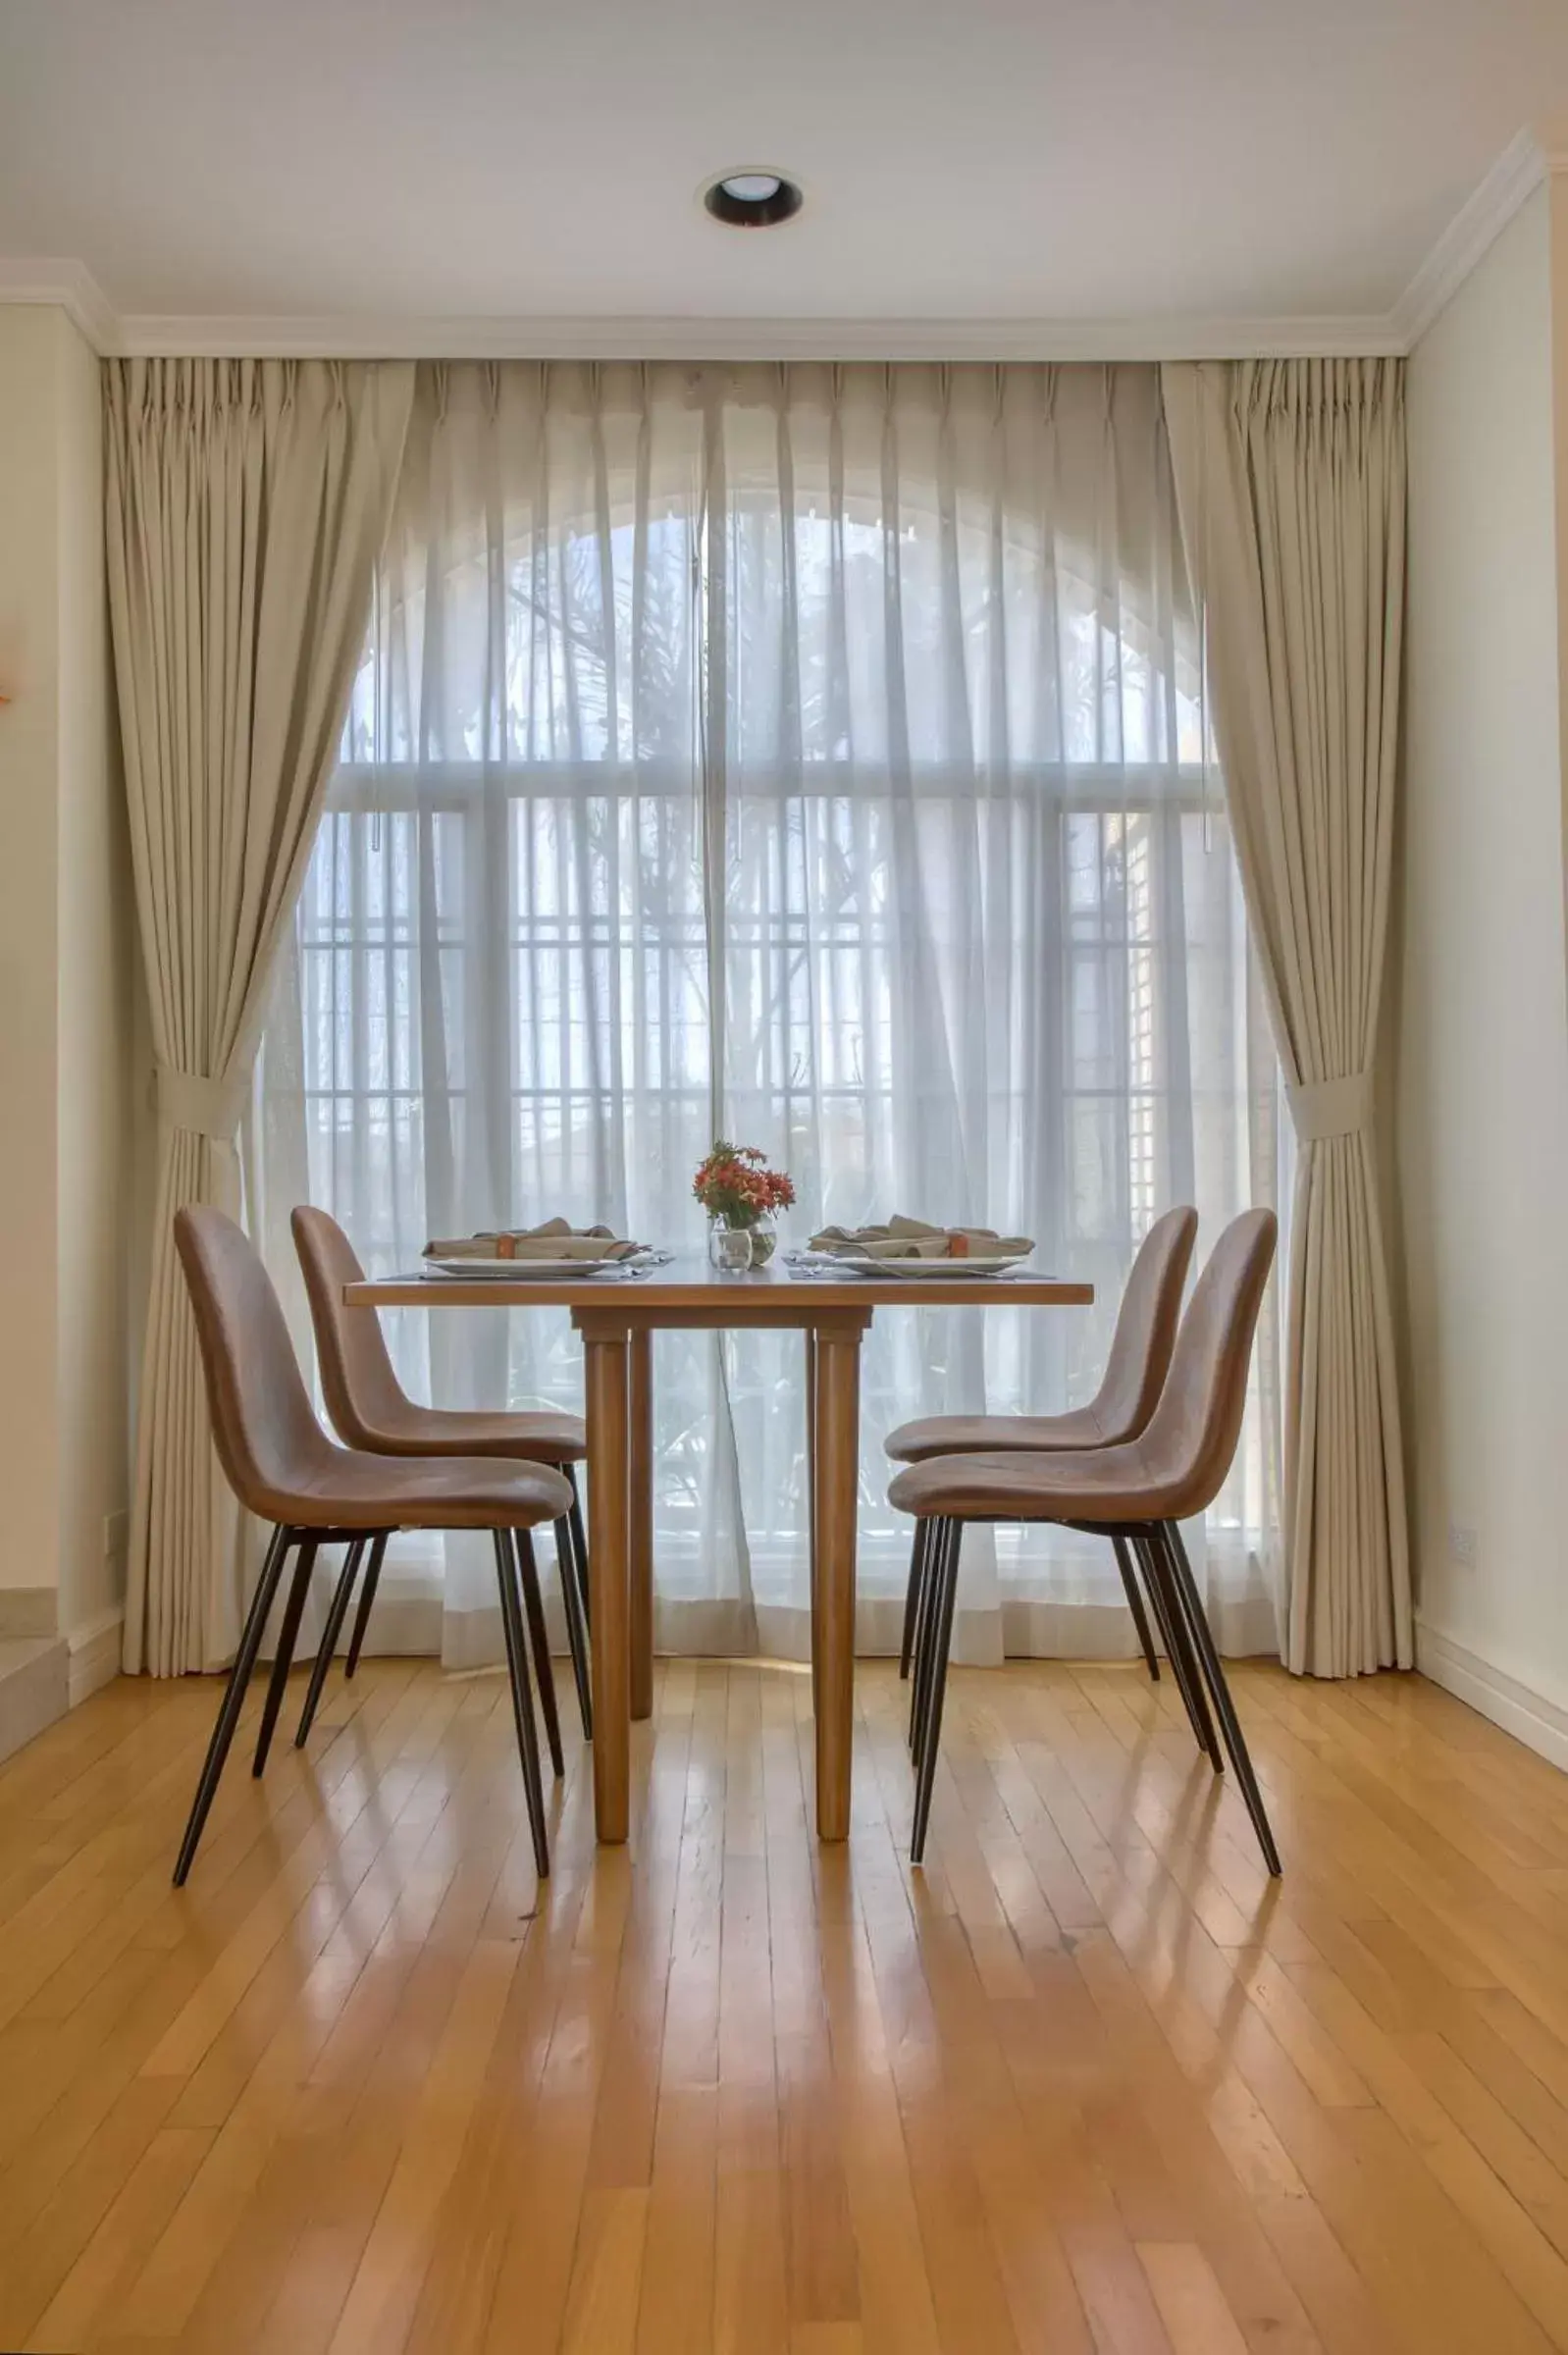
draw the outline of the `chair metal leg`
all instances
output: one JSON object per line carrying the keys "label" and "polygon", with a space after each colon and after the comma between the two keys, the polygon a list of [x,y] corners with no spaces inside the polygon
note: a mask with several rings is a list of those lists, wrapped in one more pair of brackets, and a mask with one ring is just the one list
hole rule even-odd
{"label": "chair metal leg", "polygon": [[1256,1776],[1177,1524],[1169,1521],[1159,1525],[1172,1580],[1212,1696],[1234,1770],[1270,1874],[1277,1877],[1283,1871]]}
{"label": "chair metal leg", "polygon": [[315,1533],[304,1533],[286,1603],[272,1672],[263,1705],[252,1771],[254,1777],[262,1775],[287,1689],[288,1675],[320,1542]]}
{"label": "chair metal leg", "polygon": [[564,1773],[564,1761],[553,1669],[531,1534],[528,1530],[514,1529],[510,1535],[533,1651],[534,1667],[547,1733],[553,1774],[559,1779]]}
{"label": "chair metal leg", "polygon": [[184,1886],[226,1762],[289,1545],[295,1542],[298,1532],[281,1525],[275,1528],[215,1723],[173,1875],[175,1887]]}
{"label": "chair metal leg", "polygon": [[588,1545],[584,1525],[580,1494],[575,1466],[568,1464],[562,1468],[572,1494],[569,1516],[571,1523],[584,1625],[591,1630],[591,1592]]}
{"label": "chair metal leg", "polygon": [[916,1784],[910,1852],[911,1864],[922,1861],[934,1786],[955,1605],[963,1524],[951,1518],[940,1523],[940,1536],[933,1541],[923,1642],[927,1656],[923,1678],[924,1705],[916,1754]]}
{"label": "chair metal leg", "polygon": [[940,1606],[947,1527],[945,1518],[927,1515],[919,1525],[924,1537],[924,1552],[916,1598],[915,1621],[913,1633],[908,1743],[912,1763],[918,1776],[930,1685],[932,1631]]}
{"label": "chair metal leg", "polygon": [[915,1523],[905,1607],[900,1655],[900,1678],[906,1681],[910,1676],[919,1610],[920,1587],[926,1564],[926,1548],[929,1521],[921,1518]]}
{"label": "chair metal leg", "polygon": [[296,1750],[304,1747],[316,1715],[327,1677],[351,1597],[358,1572],[369,1539],[360,1536],[347,1546],[313,1665],[305,1701],[294,1740]]}
{"label": "chair metal leg", "polygon": [[912,1635],[911,1704],[908,1741],[912,1755],[917,1764],[928,1684],[929,1650],[928,1636],[946,1524],[936,1517],[925,1517],[920,1526],[925,1531],[924,1557],[916,1589],[915,1625]]}
{"label": "chair metal leg", "polygon": [[1215,1772],[1223,1772],[1223,1756],[1204,1692],[1203,1680],[1170,1577],[1156,1528],[1152,1525],[1131,1538],[1134,1554],[1142,1562],[1148,1593],[1159,1620],[1163,1640],[1196,1742],[1208,1757]]}
{"label": "chair metal leg", "polygon": [[[932,1711],[931,1682],[938,1656],[935,1623],[941,1589],[942,1564],[950,1547],[953,1560],[952,1577],[955,1595],[964,1525],[960,1520],[935,1517],[932,1521],[922,1584],[921,1611],[912,1680],[917,1689],[911,1732],[911,1756],[917,1769],[923,1759]],[[941,1650],[944,1677],[946,1652]],[[936,1703],[938,1721],[942,1703]]]}
{"label": "chair metal leg", "polygon": [[582,1596],[575,1556],[575,1544],[569,1512],[553,1522],[553,1535],[571,1660],[585,1741],[593,1741],[593,1726],[588,1634],[582,1606]]}
{"label": "chair metal leg", "polygon": [[361,1597],[345,1665],[345,1681],[352,1678],[355,1673],[379,1583],[384,1558],[391,1532],[382,1532],[372,1540]]}
{"label": "chair metal leg", "polygon": [[549,1851],[538,1743],[529,1679],[526,1636],[508,1531],[496,1530],[494,1538],[502,1621],[517,1740],[537,1870],[541,1880],[549,1876]]}
{"label": "chair metal leg", "polygon": [[1141,1594],[1137,1582],[1126,1540],[1120,1535],[1113,1535],[1112,1542],[1126,1599],[1152,1682],[1160,1682],[1159,1662]]}

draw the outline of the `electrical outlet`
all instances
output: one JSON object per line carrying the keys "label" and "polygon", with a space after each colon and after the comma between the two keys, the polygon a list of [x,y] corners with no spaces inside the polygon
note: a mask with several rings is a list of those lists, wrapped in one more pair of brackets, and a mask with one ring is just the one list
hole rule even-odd
{"label": "electrical outlet", "polygon": [[1479,1543],[1477,1530],[1472,1526],[1451,1520],[1448,1525],[1448,1554],[1453,1566],[1472,1573],[1478,1567]]}
{"label": "electrical outlet", "polygon": [[115,1560],[125,1554],[129,1540],[129,1510],[122,1509],[105,1517],[102,1526],[103,1556],[105,1560]]}

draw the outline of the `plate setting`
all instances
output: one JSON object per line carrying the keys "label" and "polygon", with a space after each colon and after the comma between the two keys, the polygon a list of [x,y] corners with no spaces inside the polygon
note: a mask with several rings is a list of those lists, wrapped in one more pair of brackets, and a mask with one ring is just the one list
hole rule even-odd
{"label": "plate setting", "polygon": [[800,1265],[818,1275],[826,1265],[857,1277],[885,1273],[899,1280],[918,1282],[931,1278],[956,1282],[1000,1276],[1024,1266],[1035,1250],[1034,1238],[982,1226],[938,1226],[897,1212],[886,1221],[858,1227],[829,1226],[812,1235],[805,1250],[793,1255]]}
{"label": "plate setting", "polygon": [[962,1281],[978,1277],[1000,1277],[1025,1267],[1031,1253],[1020,1253],[1016,1255],[932,1258],[871,1258],[856,1266],[863,1273],[916,1282],[932,1279]]}
{"label": "plate setting", "polygon": [[451,1241],[432,1240],[421,1257],[422,1272],[434,1280],[509,1282],[555,1282],[645,1273],[672,1255],[632,1239],[616,1237],[608,1228],[572,1229],[562,1220],[538,1230],[499,1234],[484,1233]]}
{"label": "plate setting", "polygon": [[427,1257],[421,1262],[424,1275],[436,1281],[472,1281],[522,1283],[537,1281],[581,1281],[643,1271],[656,1262],[657,1254],[641,1249],[614,1259],[546,1259],[521,1255],[510,1259]]}
{"label": "plate setting", "polygon": [[1032,1254],[1031,1250],[990,1255],[972,1254],[957,1256],[891,1256],[871,1252],[804,1250],[786,1255],[791,1269],[819,1280],[879,1281],[883,1278],[919,1283],[929,1280],[963,1282],[977,1279],[999,1279],[1025,1269]]}

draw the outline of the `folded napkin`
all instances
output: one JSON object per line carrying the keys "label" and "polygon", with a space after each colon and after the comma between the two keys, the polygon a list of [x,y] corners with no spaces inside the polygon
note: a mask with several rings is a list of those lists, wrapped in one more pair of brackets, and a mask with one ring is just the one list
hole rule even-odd
{"label": "folded napkin", "polygon": [[810,1238],[810,1249],[844,1256],[889,1259],[1024,1256],[1034,1248],[1031,1238],[1002,1236],[995,1230],[982,1228],[941,1228],[895,1214],[887,1223],[853,1230],[830,1226]]}
{"label": "folded napkin", "polygon": [[574,1230],[564,1218],[554,1218],[533,1229],[478,1232],[469,1236],[448,1240],[433,1240],[426,1244],[424,1256],[431,1259],[520,1260],[581,1260],[587,1263],[625,1259],[643,1248],[638,1243],[615,1237],[612,1229],[602,1225]]}

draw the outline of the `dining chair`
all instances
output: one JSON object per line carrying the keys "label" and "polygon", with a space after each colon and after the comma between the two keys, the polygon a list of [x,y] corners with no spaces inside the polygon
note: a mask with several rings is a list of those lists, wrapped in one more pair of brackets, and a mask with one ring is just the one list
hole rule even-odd
{"label": "dining chair", "polygon": [[929,1525],[927,1593],[916,1637],[916,1787],[910,1858],[921,1860],[929,1817],[954,1615],[962,1530],[967,1523],[1055,1524],[1138,1542],[1160,1609],[1174,1672],[1216,1772],[1224,1766],[1205,1703],[1207,1689],[1271,1875],[1281,1869],[1264,1802],[1181,1537],[1179,1523],[1208,1509],[1229,1471],[1240,1432],[1255,1327],[1276,1247],[1277,1221],[1269,1209],[1243,1213],[1224,1231],[1198,1281],[1178,1331],[1164,1390],[1141,1436],[1119,1445],[1072,1452],[995,1451],[925,1459],[901,1471],[890,1486],[889,1500]]}
{"label": "dining chair", "polygon": [[225,1765],[288,1552],[297,1548],[261,1718],[252,1772],[262,1773],[280,1711],[317,1553],[324,1544],[373,1542],[400,1529],[478,1529],[492,1532],[515,1726],[537,1868],[542,1879],[549,1871],[548,1835],[523,1616],[523,1595],[538,1592],[530,1532],[566,1511],[569,1492],[559,1472],[541,1464],[466,1458],[400,1459],[334,1445],[315,1417],[272,1281],[242,1230],[217,1209],[187,1206],[175,1215],[175,1241],[194,1314],[215,1441],[223,1471],[241,1505],[272,1525],[273,1533],[216,1720],[176,1865],[175,1885],[184,1884]]}
{"label": "dining chair", "polygon": [[[319,1207],[296,1206],[290,1223],[312,1316],[323,1393],[333,1425],[345,1444],[370,1453],[402,1458],[481,1457],[545,1463],[561,1472],[570,1495],[553,1528],[567,1637],[585,1739],[593,1739],[588,1633],[588,1560],[574,1466],[587,1457],[586,1430],[581,1418],[559,1410],[459,1410],[423,1406],[410,1399],[397,1380],[375,1308],[348,1306],[343,1286],[363,1281],[364,1270],[340,1225]],[[309,1730],[365,1550],[351,1548],[342,1565],[329,1619],[329,1638],[318,1657],[295,1742],[303,1743]],[[536,1589],[529,1605],[530,1630],[554,1771],[561,1772],[560,1733],[547,1631]],[[386,1538],[370,1543],[363,1590],[344,1669],[353,1676],[381,1571]]]}
{"label": "dining chair", "polygon": [[[1137,1251],[1124,1293],[1102,1381],[1093,1399],[1082,1407],[1052,1416],[948,1415],[914,1420],[895,1429],[885,1441],[886,1453],[897,1462],[912,1463],[962,1453],[1078,1451],[1122,1444],[1139,1437],[1156,1409],[1171,1363],[1198,1221],[1194,1208],[1177,1205],[1154,1221]],[[930,1571],[930,1520],[916,1522],[907,1592],[900,1658],[900,1677],[908,1678]],[[1129,1610],[1151,1679],[1159,1681],[1158,1657],[1135,1572],[1138,1549],[1117,1534],[1112,1543]],[[1150,1580],[1150,1598],[1170,1652],[1157,1590]],[[912,1709],[912,1740],[918,1713]]]}

